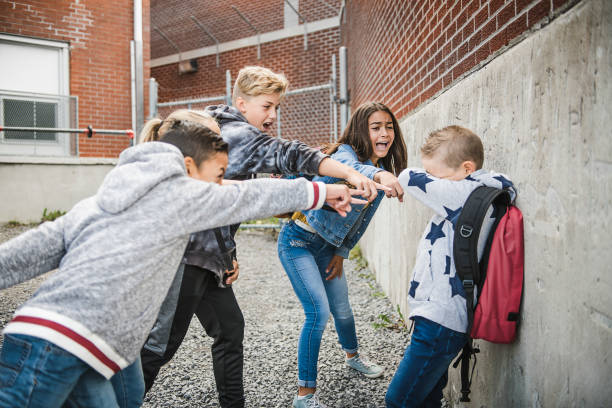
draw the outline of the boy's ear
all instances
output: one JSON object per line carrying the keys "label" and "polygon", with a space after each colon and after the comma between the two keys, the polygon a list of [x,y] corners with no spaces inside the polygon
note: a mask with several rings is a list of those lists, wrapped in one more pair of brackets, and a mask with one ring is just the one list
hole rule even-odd
{"label": "boy's ear", "polygon": [[197,173],[197,167],[192,157],[186,156],[185,158],[184,156],[184,161],[188,176],[192,176],[192,175]]}
{"label": "boy's ear", "polygon": [[474,161],[468,160],[469,161],[464,161],[461,166],[464,170],[465,170],[466,174],[470,174],[476,171],[476,165]]}
{"label": "boy's ear", "polygon": [[243,97],[239,96],[236,99],[235,103],[235,107],[242,113],[244,114],[246,111],[246,101]]}

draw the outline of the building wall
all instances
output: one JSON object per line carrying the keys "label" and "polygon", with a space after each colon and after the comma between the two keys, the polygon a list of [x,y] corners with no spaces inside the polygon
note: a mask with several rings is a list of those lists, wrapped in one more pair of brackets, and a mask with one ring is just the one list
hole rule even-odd
{"label": "building wall", "polygon": [[[290,90],[318,85],[329,84],[332,70],[332,54],[336,54],[340,43],[338,23],[323,29],[316,29],[316,23],[324,19],[337,18],[341,1],[327,1],[329,7],[317,0],[302,0],[295,3],[308,23],[307,50],[304,49],[304,31],[300,27],[292,36],[286,36],[282,31],[287,28],[283,17],[285,12],[294,12],[283,7],[284,1],[235,2],[236,7],[247,16],[257,28],[261,22],[262,31],[275,32],[278,38],[261,42],[259,60],[256,45],[243,45],[220,53],[218,68],[215,52],[197,58],[198,71],[194,73],[179,74],[177,62],[165,63],[164,57],[176,53],[159,34],[152,33],[155,60],[150,74],[159,83],[158,102],[164,102],[216,96],[224,97],[226,93],[226,70],[230,71],[233,84],[240,69],[248,65],[260,65],[284,74],[290,82]],[[288,98],[281,104],[282,128],[281,137],[289,139],[299,139],[314,146],[330,140],[330,103],[329,90]],[[163,4],[154,1],[152,5],[153,15],[152,22],[180,47],[183,59],[188,59],[193,47],[210,47],[215,43],[204,34],[189,17],[188,12],[178,3],[173,15],[165,14],[159,15],[155,10]],[[222,48],[231,42],[255,35],[227,3],[205,2],[202,10],[192,10],[197,19],[219,39]],[[224,103],[221,98],[216,101],[190,106],[195,109],[211,104]],[[159,116],[163,117],[176,108],[185,106],[160,109]],[[275,136],[278,132],[277,128],[270,133]],[[199,40],[186,40],[190,36]]]}
{"label": "building wall", "polygon": [[[284,29],[286,17],[285,13],[295,14],[290,8],[286,7],[284,0],[235,0],[230,3],[214,1],[203,1],[195,3],[178,0],[151,0],[152,24],[160,30],[178,46],[179,50],[183,52],[216,44],[214,40],[203,31],[190,17],[193,16],[221,43],[232,41],[255,35],[255,31],[249,26],[231,6],[235,6],[250,22],[260,33],[264,33]],[[340,6],[341,0],[325,0],[329,7],[317,0],[291,0],[292,4],[307,21],[312,22],[331,17],[337,16]],[[176,49],[158,33],[154,31],[151,38],[153,59],[176,53]],[[292,18],[291,21],[298,21]]]}
{"label": "building wall", "polygon": [[[131,109],[130,61],[130,42],[133,38],[133,2],[58,0],[51,2],[44,0],[30,0],[23,2],[0,0],[0,31],[5,33],[68,42],[70,46],[70,94],[78,96],[79,104],[79,126],[84,127],[90,125],[94,128],[123,130],[132,128]],[[117,157],[122,150],[129,146],[129,139],[125,136],[119,136],[98,134],[89,139],[84,135],[79,136],[80,157]],[[149,0],[143,0],[143,45],[145,101],[148,89],[150,51],[149,40]]]}
{"label": "building wall", "polygon": [[37,158],[32,158],[25,162],[22,158],[11,162],[7,160],[0,165],[1,195],[7,199],[0,200],[0,223],[11,221],[18,221],[24,223],[39,222],[45,208],[49,212],[58,210],[63,211],[69,211],[78,201],[95,194],[107,173],[114,167],[116,160],[108,158],[61,159],[55,158],[42,160]]}
{"label": "building wall", "polygon": [[[610,214],[612,198],[612,136],[607,121],[612,93],[612,3],[606,0],[583,0],[558,16],[551,23],[532,32],[513,46],[472,71],[439,94],[400,119],[409,152],[409,166],[420,166],[419,148],[429,131],[451,124],[459,124],[472,129],[482,137],[485,148],[485,167],[508,174],[519,189],[517,204],[524,214],[525,238],[525,276],[522,312],[517,342],[508,346],[478,341],[481,351],[474,376],[470,406],[503,407],[601,407],[610,405],[611,392],[608,379],[612,364],[609,354],[612,347],[612,282],[609,271],[612,258],[609,248],[612,238]],[[405,313],[409,313],[406,299],[418,242],[432,212],[408,196],[403,204],[385,199],[361,243],[363,251],[383,288]],[[445,392],[457,407],[460,387],[459,370],[452,369],[449,384]]]}
{"label": "building wall", "polygon": [[536,30],[553,19],[576,0],[431,0],[418,2],[386,0],[373,2],[365,0],[348,0],[342,27],[342,38],[349,51],[348,65],[352,107],[373,99],[385,102],[400,117],[406,115],[418,106],[467,75],[473,68],[486,61],[510,44],[518,42],[531,30]]}

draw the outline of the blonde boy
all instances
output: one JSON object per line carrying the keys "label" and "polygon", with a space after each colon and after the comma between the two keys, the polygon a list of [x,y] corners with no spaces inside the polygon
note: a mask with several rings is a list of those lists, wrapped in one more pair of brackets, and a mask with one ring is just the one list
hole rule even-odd
{"label": "blonde boy", "polygon": [[[239,272],[233,236],[237,229],[235,225],[220,228],[216,233],[210,230],[198,232],[192,235],[183,259],[184,271],[177,302],[166,302],[177,307],[162,308],[159,316],[170,316],[164,321],[158,320],[155,327],[141,353],[146,389],[150,389],[162,365],[170,360],[180,345],[195,313],[215,342],[212,351],[220,407],[241,407],[245,405],[243,382],[243,344],[244,320],[230,284],[238,278]],[[209,107],[205,110],[219,122],[222,138],[229,144],[229,161],[225,175],[225,179],[246,179],[259,172],[266,173],[293,174],[301,173],[327,175],[346,179],[358,188],[365,191],[365,197],[371,200],[377,197],[377,187],[385,188],[351,168],[298,141],[290,141],[272,137],[264,133],[271,130],[277,117],[277,109],[288,87],[288,82],[284,76],[263,67],[244,67],[239,73],[234,86],[233,99],[234,107],[223,105]],[[228,252],[234,252],[233,269],[228,265],[225,277],[222,270],[211,267],[210,260]],[[215,310],[207,315],[199,311],[207,301],[207,310]],[[155,338],[157,333],[165,335]]]}
{"label": "blonde boy", "polygon": [[[516,193],[512,184],[504,175],[483,170],[484,150],[480,138],[470,130],[459,126],[449,126],[431,133],[421,148],[423,169],[406,169],[399,175],[399,181],[405,191],[432,209],[435,213],[428,224],[419,245],[408,297],[410,312],[409,317],[414,320],[414,330],[411,341],[387,391],[386,398],[387,407],[425,406],[440,407],[443,389],[447,382],[448,366],[467,341],[467,315],[465,294],[462,283],[456,273],[452,252],[455,223],[465,202],[472,191],[481,185],[509,189],[513,199]],[[485,216],[477,252],[480,256],[494,219]]]}

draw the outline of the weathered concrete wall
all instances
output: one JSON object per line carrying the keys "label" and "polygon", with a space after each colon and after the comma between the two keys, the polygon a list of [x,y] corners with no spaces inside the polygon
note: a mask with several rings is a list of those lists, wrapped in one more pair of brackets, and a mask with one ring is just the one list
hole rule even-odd
{"label": "weathered concrete wall", "polygon": [[[481,341],[470,406],[503,407],[601,407],[612,405],[612,275],[609,270],[612,263],[612,130],[610,113],[612,109],[612,3],[608,0],[585,0],[546,27],[534,33],[402,121],[402,129],[410,152],[409,165],[420,166],[418,148],[429,131],[450,124],[459,124],[475,130],[483,139],[485,146],[485,167],[506,173],[513,179],[519,190],[518,206],[523,210],[525,224],[525,274],[523,311],[518,341],[512,345],[495,345]],[[406,296],[418,242],[431,213],[409,197],[403,205],[386,199],[361,243],[363,251],[384,289],[407,313]],[[458,371],[451,369],[450,385],[446,390],[456,402],[460,386]]]}
{"label": "weathered concrete wall", "polygon": [[[82,199],[95,194],[104,177],[113,167],[114,160],[106,159],[76,159],[71,162],[65,159],[61,159],[54,163],[48,158],[45,163],[42,159],[39,163],[0,163],[0,222],[14,221],[25,222],[39,221],[46,207],[49,211],[59,210],[66,211]],[[29,161],[36,161],[31,157]]]}

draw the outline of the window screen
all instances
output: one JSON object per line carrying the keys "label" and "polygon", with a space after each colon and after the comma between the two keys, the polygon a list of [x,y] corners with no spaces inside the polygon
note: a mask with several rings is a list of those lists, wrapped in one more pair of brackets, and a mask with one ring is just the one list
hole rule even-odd
{"label": "window screen", "polygon": [[[46,127],[53,128],[57,127],[57,103],[11,99],[3,99],[3,122],[5,127]],[[57,141],[57,133],[21,131],[5,131],[5,140],[22,140],[27,141],[34,140]]]}

